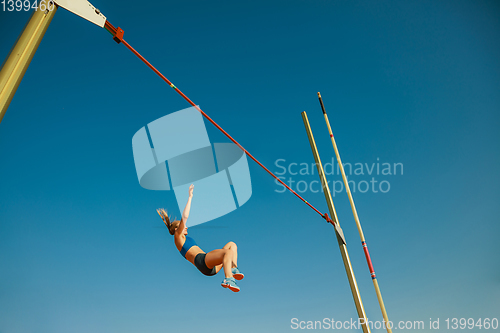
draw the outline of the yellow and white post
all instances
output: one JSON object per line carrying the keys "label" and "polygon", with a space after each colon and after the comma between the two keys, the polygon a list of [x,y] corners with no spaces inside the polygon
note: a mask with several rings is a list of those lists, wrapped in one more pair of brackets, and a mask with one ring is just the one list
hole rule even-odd
{"label": "yellow and white post", "polygon": [[332,143],[336,156],[339,167],[341,171],[342,176],[346,191],[348,195],[351,207],[357,227],[360,237],[365,255],[372,279],[373,283],[377,296],[379,304],[385,323],[386,328],[388,333],[392,333],[392,331],[381,293],[374,270],[368,250],[364,235],[361,226],[356,208],[354,202],[353,198],[343,166],[340,156],[333,134],[330,124],[321,96],[320,92],[318,92],[318,96],[320,103],[329,132]]}
{"label": "yellow and white post", "polygon": [[51,1],[40,1],[39,7],[33,13],[29,21],[14,46],[11,50],[0,72],[0,122],[1,122],[10,103],[46,31],[58,7]]}
{"label": "yellow and white post", "polygon": [[75,14],[103,28],[107,18],[96,8],[86,0],[41,0],[37,8],[32,15],[13,48],[11,50],[0,71],[0,122],[1,122],[33,57],[36,52],[38,47],[44,36],[46,31],[52,20],[58,7],[62,7]]}

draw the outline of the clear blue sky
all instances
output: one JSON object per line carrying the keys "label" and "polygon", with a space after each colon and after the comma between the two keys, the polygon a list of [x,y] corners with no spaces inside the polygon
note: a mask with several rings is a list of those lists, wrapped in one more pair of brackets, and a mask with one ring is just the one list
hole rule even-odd
{"label": "clear blue sky", "polygon": [[[113,25],[124,28],[125,39],[274,173],[287,168],[284,178],[310,186],[318,174],[291,175],[301,169],[291,163],[314,163],[300,113],[307,110],[323,162],[331,162],[334,155],[316,95],[321,91],[344,163],[380,164],[380,174],[350,175],[364,189],[363,181],[391,184],[388,193],[353,193],[390,319],[395,322],[423,320],[427,331],[429,319],[440,318],[442,331],[445,318],[500,318],[499,218],[500,82],[500,4],[496,1],[252,1],[154,1],[147,3],[92,0]],[[0,332],[222,332],[292,332],[290,319],[312,320],[357,318],[333,228],[291,194],[282,192],[269,175],[250,160],[253,196],[245,205],[226,216],[189,230],[206,252],[233,240],[239,245],[241,269],[246,275],[238,295],[219,287],[223,276],[205,277],[180,256],[154,209],[161,207],[173,210],[176,206],[172,192],[148,191],[138,185],[130,142],[134,133],[149,122],[190,105],[104,30],[60,8],[54,18],[0,126]],[[372,321],[382,318],[345,191],[334,198],[367,315]],[[0,56],[4,60],[29,17],[29,13],[0,12]],[[327,211],[324,197],[313,188],[304,189],[303,196],[323,213]],[[382,163],[402,163],[404,172],[382,175]],[[210,124],[206,124],[213,143],[225,140]],[[329,180],[342,180],[336,173]]]}

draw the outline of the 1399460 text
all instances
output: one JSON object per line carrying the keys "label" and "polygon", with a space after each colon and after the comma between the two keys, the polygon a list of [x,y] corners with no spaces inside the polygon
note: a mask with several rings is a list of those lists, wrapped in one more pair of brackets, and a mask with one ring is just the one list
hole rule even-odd
{"label": "1399460 text", "polygon": [[474,329],[480,329],[485,330],[494,329],[494,330],[498,329],[499,324],[497,318],[481,318],[477,319],[471,318],[448,318],[445,320],[447,329],[455,330]]}
{"label": "1399460 text", "polygon": [[31,9],[44,11],[49,10],[47,11],[52,11],[56,6],[54,2],[50,0],[39,0],[41,1],[36,0],[32,1],[33,0],[2,0],[0,3],[3,11],[11,12],[30,11]]}

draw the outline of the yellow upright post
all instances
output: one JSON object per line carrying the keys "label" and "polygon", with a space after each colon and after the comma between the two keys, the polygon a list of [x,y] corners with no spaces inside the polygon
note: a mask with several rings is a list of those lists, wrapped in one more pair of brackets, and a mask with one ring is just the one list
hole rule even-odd
{"label": "yellow upright post", "polygon": [[[349,257],[346,246],[340,235],[336,232],[337,239],[347,275],[360,322],[364,333],[371,333],[370,329],[367,324],[368,322],[354,274]],[[326,201],[332,218],[335,223],[338,224],[338,218],[326,179],[321,161],[309,123],[305,110],[302,114],[303,121],[305,126],[318,171]]]}
{"label": "yellow upright post", "polygon": [[5,61],[0,73],[0,122],[1,122],[10,103],[30,63],[50,23],[58,7],[51,1],[40,1],[40,5],[34,12],[26,26]]}
{"label": "yellow upright post", "polygon": [[354,202],[353,198],[340,156],[333,134],[327,114],[322,100],[320,92],[318,92],[318,96],[320,103],[329,132],[332,143],[341,172],[346,191],[348,196],[353,214],[358,230],[369,269],[378,300],[381,311],[384,319],[386,329],[388,333],[392,333],[392,329],[386,310],[380,289],[369,253],[365,238],[362,229],[356,208]]}

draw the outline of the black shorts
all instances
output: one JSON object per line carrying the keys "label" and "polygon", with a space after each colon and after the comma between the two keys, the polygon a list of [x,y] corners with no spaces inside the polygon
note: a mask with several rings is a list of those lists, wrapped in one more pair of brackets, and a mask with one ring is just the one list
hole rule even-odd
{"label": "black shorts", "polygon": [[200,253],[198,254],[197,254],[194,260],[195,265],[201,273],[207,276],[212,276],[217,274],[216,269],[214,266],[212,269],[208,268],[205,262],[206,253]]}

